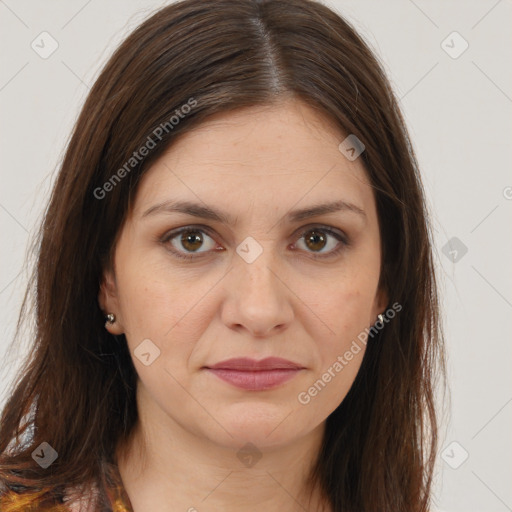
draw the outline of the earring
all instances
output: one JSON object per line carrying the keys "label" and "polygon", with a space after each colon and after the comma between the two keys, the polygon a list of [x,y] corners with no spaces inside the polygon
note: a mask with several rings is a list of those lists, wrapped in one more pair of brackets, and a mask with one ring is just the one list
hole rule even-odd
{"label": "earring", "polygon": [[105,318],[107,323],[111,324],[115,323],[116,319],[115,314],[111,313],[108,313]]}
{"label": "earring", "polygon": [[384,323],[384,318],[382,314],[379,314],[378,316],[378,320],[382,323]]}

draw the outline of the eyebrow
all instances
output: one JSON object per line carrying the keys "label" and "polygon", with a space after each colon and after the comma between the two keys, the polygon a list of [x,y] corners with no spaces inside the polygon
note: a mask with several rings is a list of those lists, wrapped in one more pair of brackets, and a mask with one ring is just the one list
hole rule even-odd
{"label": "eyebrow", "polygon": [[[236,226],[236,220],[228,214],[201,204],[188,201],[175,201],[169,200],[157,204],[151,207],[144,212],[141,217],[144,218],[153,215],[166,213],[181,213],[196,217],[219,222],[231,226]],[[336,212],[343,212],[355,214],[361,217],[365,220],[367,219],[365,211],[356,205],[343,200],[340,200],[332,202],[319,204],[289,212],[283,217],[289,222],[298,222],[313,217]]]}

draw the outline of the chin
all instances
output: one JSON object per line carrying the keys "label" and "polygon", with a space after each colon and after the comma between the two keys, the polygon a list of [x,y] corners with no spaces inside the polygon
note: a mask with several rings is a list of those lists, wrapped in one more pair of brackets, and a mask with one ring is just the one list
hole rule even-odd
{"label": "chin", "polygon": [[270,447],[285,444],[293,439],[295,433],[289,432],[291,424],[296,427],[298,425],[286,422],[286,418],[291,410],[283,407],[275,406],[270,407],[271,404],[248,404],[243,405],[239,404],[235,411],[231,411],[224,415],[219,415],[215,418],[225,429],[221,428],[223,440],[235,447],[239,447],[247,442],[251,442],[257,446],[262,447]]}

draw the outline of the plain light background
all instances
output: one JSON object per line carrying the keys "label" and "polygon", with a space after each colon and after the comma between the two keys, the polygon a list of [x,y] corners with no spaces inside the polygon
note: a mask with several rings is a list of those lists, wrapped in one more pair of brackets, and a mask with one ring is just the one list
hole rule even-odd
{"label": "plain light background", "polygon": [[[437,263],[439,270],[449,363],[450,408],[444,418],[436,477],[435,500],[438,511],[489,512],[512,511],[512,379],[511,375],[512,347],[509,326],[512,311],[511,226],[512,212],[512,66],[512,0],[435,1],[417,0],[372,1],[368,0],[334,1],[325,2],[353,23],[381,59],[397,94],[416,150],[434,222]],[[58,0],[0,0],[0,39],[1,43],[0,102],[2,117],[0,136],[1,159],[0,218],[1,255],[0,276],[0,312],[1,400],[26,347],[21,347],[7,356],[27,278],[23,265],[28,243],[43,212],[69,133],[92,83],[114,48],[150,13],[167,3],[148,0]],[[58,49],[45,60],[31,48],[45,30],[58,42]]]}

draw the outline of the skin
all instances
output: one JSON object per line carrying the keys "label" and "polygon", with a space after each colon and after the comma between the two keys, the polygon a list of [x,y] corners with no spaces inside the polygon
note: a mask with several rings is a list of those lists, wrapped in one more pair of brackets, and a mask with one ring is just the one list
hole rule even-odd
{"label": "skin", "polygon": [[[306,406],[298,401],[299,393],[307,391],[367,327],[371,326],[387,307],[387,294],[378,289],[381,253],[379,226],[374,196],[360,158],[350,162],[337,147],[346,136],[327,119],[297,99],[287,99],[271,106],[246,108],[215,116],[179,138],[143,177],[115,249],[114,267],[105,271],[98,299],[103,310],[116,314],[116,323],[105,326],[113,334],[125,334],[139,378],[137,393],[139,423],[128,443],[118,448],[119,470],[135,511],[275,511],[320,510],[321,493],[315,489],[310,504],[304,494],[304,480],[319,451],[326,420],[346,396],[359,369],[365,345]],[[223,381],[202,368],[236,356],[259,359],[274,355],[300,363],[304,368],[292,380],[266,391],[245,391]],[[163,212],[142,216],[152,206],[171,199],[190,200],[222,211],[237,219],[234,226],[181,213]],[[342,199],[365,211],[365,217],[349,211],[330,213],[291,223],[284,218],[288,211]],[[177,228],[199,225],[210,230],[197,233],[203,240],[189,245],[178,234],[170,241],[161,241],[165,234]],[[238,255],[235,249],[250,235],[264,250],[251,264]],[[160,349],[160,355],[146,367],[133,352],[147,338]],[[320,242],[308,241],[308,231],[321,224],[346,235],[350,244],[346,246],[323,230]],[[249,441],[262,457],[250,466],[241,463],[236,453]],[[194,260],[180,260],[171,251],[195,256]],[[315,253],[330,254],[341,246],[338,255],[315,259]]]}

